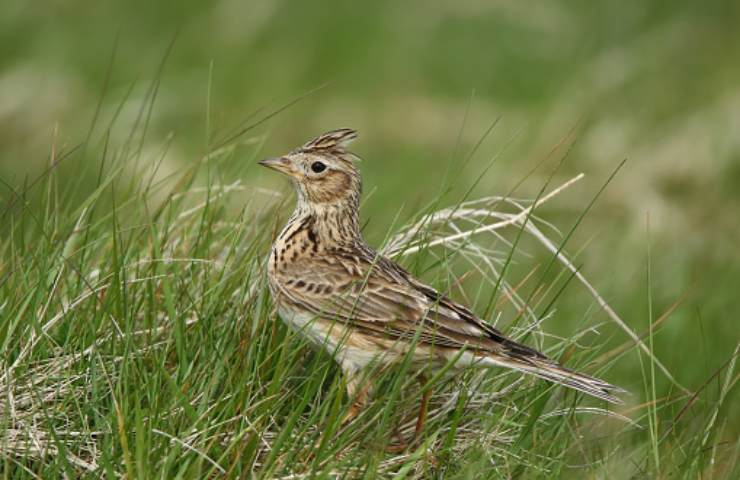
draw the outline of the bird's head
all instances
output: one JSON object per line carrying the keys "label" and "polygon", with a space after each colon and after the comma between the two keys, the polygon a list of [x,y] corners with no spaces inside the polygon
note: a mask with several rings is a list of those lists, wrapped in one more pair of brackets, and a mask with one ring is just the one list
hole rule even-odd
{"label": "bird's head", "polygon": [[357,207],[361,191],[361,180],[359,172],[354,164],[357,157],[346,150],[347,145],[358,136],[356,131],[344,128],[328,132],[308,142],[302,146],[285,155],[260,161],[262,165],[287,175],[291,180],[295,188],[299,202],[305,202],[310,206],[316,207],[339,206],[345,204]]}

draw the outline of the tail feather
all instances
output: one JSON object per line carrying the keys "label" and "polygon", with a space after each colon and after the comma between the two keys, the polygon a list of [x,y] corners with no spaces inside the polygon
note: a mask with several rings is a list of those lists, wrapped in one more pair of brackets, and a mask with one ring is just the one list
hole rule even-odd
{"label": "tail feather", "polygon": [[587,394],[614,404],[624,404],[623,400],[615,395],[627,391],[602,380],[570,370],[546,358],[526,357],[497,357],[488,357],[490,363],[520,371]]}

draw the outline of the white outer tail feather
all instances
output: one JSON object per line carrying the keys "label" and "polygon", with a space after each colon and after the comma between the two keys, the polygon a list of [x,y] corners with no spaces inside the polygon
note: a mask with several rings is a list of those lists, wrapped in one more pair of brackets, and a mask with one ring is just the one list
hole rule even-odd
{"label": "white outer tail feather", "polygon": [[514,358],[496,358],[486,357],[483,361],[483,365],[499,366],[530,374],[537,377],[587,394],[614,404],[624,404],[623,400],[613,394],[624,393],[627,391],[599,379],[570,370],[554,362],[545,359],[533,358],[520,359]]}

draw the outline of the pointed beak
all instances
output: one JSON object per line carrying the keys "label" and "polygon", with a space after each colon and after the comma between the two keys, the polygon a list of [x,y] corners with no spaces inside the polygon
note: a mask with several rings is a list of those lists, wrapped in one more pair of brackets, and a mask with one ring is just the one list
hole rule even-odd
{"label": "pointed beak", "polygon": [[274,157],[257,162],[261,165],[274,170],[284,173],[289,174],[292,172],[291,163],[289,159],[285,157]]}

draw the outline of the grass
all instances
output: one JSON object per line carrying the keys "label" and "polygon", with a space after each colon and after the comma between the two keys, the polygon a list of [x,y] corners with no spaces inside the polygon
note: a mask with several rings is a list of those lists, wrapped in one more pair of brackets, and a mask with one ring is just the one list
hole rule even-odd
{"label": "grass", "polygon": [[[614,408],[547,383],[496,370],[435,377],[429,419],[420,444],[402,455],[385,453],[384,446],[413,429],[413,416],[422,392],[403,366],[380,373],[374,403],[355,421],[344,427],[340,421],[348,406],[342,377],[329,355],[312,350],[278,320],[266,287],[264,261],[273,236],[292,200],[280,192],[245,186],[236,180],[261,153],[262,138],[243,126],[225,142],[212,142],[210,116],[206,122],[208,144],[219,146],[172,175],[158,172],[173,141],[164,137],[158,150],[143,149],[158,87],[157,79],[140,105],[133,127],[121,135],[114,120],[77,147],[52,145],[49,167],[33,181],[6,182],[0,248],[0,342],[3,354],[0,379],[1,469],[6,478],[110,477],[157,478],[433,478],[632,477],[729,478],[739,475],[740,442],[725,435],[734,428],[721,413],[738,379],[734,355],[719,369],[706,375],[706,384],[685,391],[673,381],[655,382],[673,373],[655,356],[652,343],[665,316],[654,319],[653,310],[630,328],[614,311],[605,319],[595,316],[606,305],[563,249],[582,216],[564,237],[535,210],[581,178],[555,186],[545,183],[533,201],[516,200],[513,195],[459,200],[446,208],[439,197],[407,224],[387,233],[385,251],[444,291],[488,312],[487,320],[573,367],[634,388],[626,406]],[[548,335],[548,323],[578,281],[591,290],[591,299],[582,304],[582,325],[565,338]],[[632,353],[638,355],[643,368],[613,379],[614,367]],[[608,339],[594,332],[621,321]],[[647,335],[634,325],[645,324]]]}

